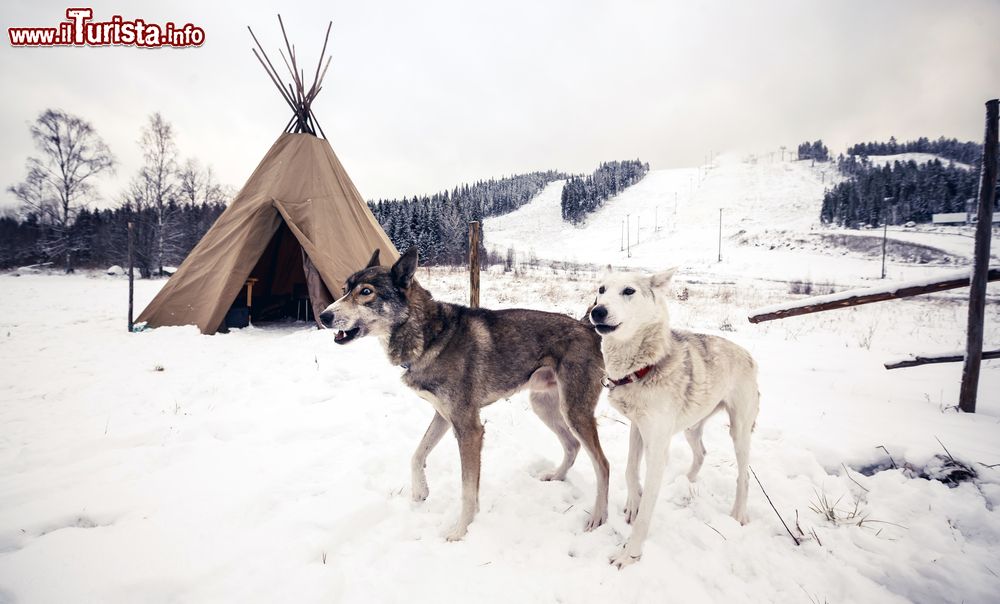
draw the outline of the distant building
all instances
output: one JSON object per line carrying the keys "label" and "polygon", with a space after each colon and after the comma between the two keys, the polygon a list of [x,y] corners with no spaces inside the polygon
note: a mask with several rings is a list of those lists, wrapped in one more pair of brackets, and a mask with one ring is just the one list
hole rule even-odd
{"label": "distant building", "polygon": [[954,224],[960,224],[964,225],[969,223],[969,214],[966,212],[957,212],[955,213],[940,213],[932,215],[932,223],[945,225]]}

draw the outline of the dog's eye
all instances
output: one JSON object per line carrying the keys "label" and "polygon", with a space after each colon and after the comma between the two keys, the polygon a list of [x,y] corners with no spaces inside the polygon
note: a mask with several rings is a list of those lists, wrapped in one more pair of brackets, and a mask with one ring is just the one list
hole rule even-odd
{"label": "dog's eye", "polygon": [[604,286],[600,286],[598,292],[599,290],[599,294],[604,294],[606,290]]}
{"label": "dog's eye", "polygon": [[363,288],[360,293],[365,296],[371,295],[373,293],[371,289],[367,287]]}
{"label": "dog's eye", "polygon": [[622,294],[626,296],[630,296],[634,294],[635,290],[634,289],[630,287],[626,287],[622,292]]}

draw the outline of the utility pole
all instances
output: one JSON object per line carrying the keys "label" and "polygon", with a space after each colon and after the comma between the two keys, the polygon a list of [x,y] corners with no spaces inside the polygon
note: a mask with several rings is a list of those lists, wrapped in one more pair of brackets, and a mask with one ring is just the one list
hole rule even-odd
{"label": "utility pole", "polygon": [[720,207],[719,212],[719,224],[718,247],[718,262],[722,263],[721,262],[721,255],[722,233],[722,224],[723,208]]}
{"label": "utility pole", "polygon": [[620,251],[624,251],[625,247],[624,238],[625,240],[625,223],[626,222],[622,221],[621,240],[620,247]]}
{"label": "utility pole", "polygon": [[882,263],[881,278],[885,280],[886,274],[886,259],[887,237],[887,226],[888,220],[884,218],[883,221],[884,223],[882,249]]}
{"label": "utility pole", "polygon": [[630,259],[631,256],[630,249],[630,214],[627,214],[626,225],[626,239],[627,255]]}

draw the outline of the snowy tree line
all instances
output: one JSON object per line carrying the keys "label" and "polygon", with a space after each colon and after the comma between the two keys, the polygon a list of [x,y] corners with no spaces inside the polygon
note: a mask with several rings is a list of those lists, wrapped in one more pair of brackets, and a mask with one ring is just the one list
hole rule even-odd
{"label": "snowy tree line", "polygon": [[875,166],[867,158],[850,155],[837,158],[838,169],[849,178],[835,186],[824,195],[821,212],[821,221],[849,227],[876,226],[884,223],[901,224],[909,221],[930,222],[933,213],[965,212],[967,201],[978,195],[979,169],[970,170],[937,160],[919,164],[913,161],[895,162],[891,165]]}
{"label": "snowy tree line", "polygon": [[606,200],[641,180],[649,170],[649,164],[636,160],[615,161],[603,163],[590,176],[571,176],[564,186],[561,199],[561,211],[563,219],[576,225],[584,221],[587,215],[601,207]]}
{"label": "snowy tree line", "polygon": [[369,202],[369,207],[397,249],[404,250],[413,245],[417,245],[422,264],[463,264],[468,259],[468,222],[512,212],[527,203],[551,181],[567,178],[565,173],[549,170],[460,185],[451,191],[445,191],[427,196]]}
{"label": "snowy tree line", "polygon": [[926,137],[921,137],[914,141],[908,141],[900,143],[892,136],[888,142],[869,142],[855,144],[848,149],[848,155],[860,156],[885,155],[891,155],[905,153],[931,153],[958,162],[976,166],[981,162],[982,145],[974,142],[961,142],[954,138],[948,139],[942,136],[936,140],[932,141]]}
{"label": "snowy tree line", "polygon": [[824,162],[829,161],[830,158],[829,149],[820,139],[811,143],[807,141],[802,143],[798,147],[798,160],[804,160],[809,159]]}
{"label": "snowy tree line", "polygon": [[164,266],[180,263],[224,208],[230,192],[216,181],[212,170],[192,158],[182,161],[175,143],[172,125],[158,113],[151,114],[140,134],[139,149],[145,162],[116,199],[115,208],[91,211],[88,206],[100,199],[94,180],[101,175],[115,171],[116,159],[92,125],[82,118],[55,108],[43,111],[29,129],[37,152],[27,159],[25,178],[7,189],[19,202],[19,207],[0,220],[0,267],[51,262],[71,272],[75,266],[125,265],[127,253],[127,223],[133,222],[135,261],[142,277],[163,273]]}
{"label": "snowy tree line", "polygon": [[[13,216],[0,217],[0,267],[6,268],[38,264],[52,260],[53,256],[48,249],[49,242],[58,241],[72,251],[72,264],[77,267],[104,268],[113,265],[127,266],[127,226],[130,219],[134,225],[134,260],[138,276],[152,276],[159,268],[157,229],[147,227],[158,223],[157,211],[146,207],[135,213],[132,207],[122,206],[116,208],[95,210],[81,209],[66,232],[55,232],[53,224],[40,221],[37,215],[30,213],[24,220]],[[202,203],[178,203],[170,200],[164,208],[168,223],[169,243],[162,259],[166,266],[179,264],[226,207],[222,202]]]}

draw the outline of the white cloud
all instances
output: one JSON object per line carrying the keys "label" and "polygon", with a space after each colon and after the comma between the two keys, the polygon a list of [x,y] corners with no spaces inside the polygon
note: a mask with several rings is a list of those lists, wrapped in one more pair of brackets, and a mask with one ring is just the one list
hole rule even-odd
{"label": "white cloud", "polygon": [[[44,107],[60,107],[91,120],[122,162],[117,176],[102,183],[103,195],[112,200],[140,163],[135,142],[147,114],[159,110],[175,127],[182,152],[212,164],[223,181],[240,187],[285,123],[289,112],[252,56],[245,26],[251,24],[270,52],[280,41],[274,13],[282,11],[301,58],[316,60],[326,21],[333,18],[332,65],[315,111],[361,193],[370,198],[429,192],[478,178],[544,168],[587,171],[603,160],[638,156],[658,167],[698,164],[709,150],[755,150],[822,137],[836,149],[862,139],[948,135],[977,141],[982,135],[982,102],[1000,94],[1000,4],[989,0],[946,3],[923,1],[847,2],[499,2],[488,5],[455,0],[435,2],[309,2],[296,5],[207,2],[94,4],[96,19],[118,13],[155,22],[192,22],[206,29],[207,43],[199,49],[71,48],[0,48],[0,78],[4,91],[0,116],[0,183],[5,187],[23,177],[23,161],[32,150],[26,126]],[[67,5],[45,1],[5,7],[5,27],[55,24]]]}

